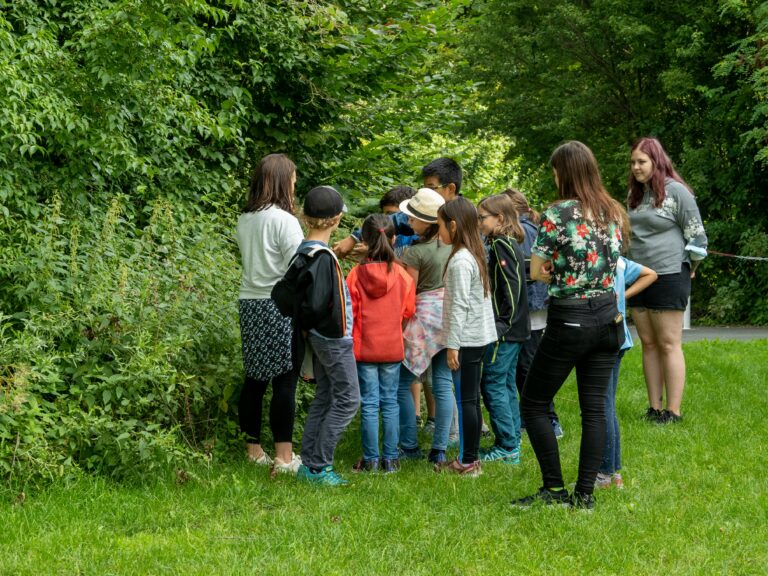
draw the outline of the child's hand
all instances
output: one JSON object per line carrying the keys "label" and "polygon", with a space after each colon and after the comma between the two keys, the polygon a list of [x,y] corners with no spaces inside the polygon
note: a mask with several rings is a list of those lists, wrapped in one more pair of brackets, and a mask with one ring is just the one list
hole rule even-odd
{"label": "child's hand", "polygon": [[455,349],[447,349],[447,362],[450,369],[454,371],[458,370],[460,366],[459,361],[459,351]]}
{"label": "child's hand", "polygon": [[366,258],[368,254],[368,245],[361,242],[356,244],[351,252],[351,257],[355,260],[363,262]]}
{"label": "child's hand", "polygon": [[333,246],[333,250],[337,257],[342,258],[346,257],[349,253],[356,246],[356,240],[353,236],[349,236],[341,241],[336,242]]}

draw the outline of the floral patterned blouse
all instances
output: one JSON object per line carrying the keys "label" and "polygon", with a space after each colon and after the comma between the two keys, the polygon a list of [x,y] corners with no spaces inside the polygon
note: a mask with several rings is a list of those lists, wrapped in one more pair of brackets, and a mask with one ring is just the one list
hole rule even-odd
{"label": "floral patterned blouse", "polygon": [[622,241],[621,231],[617,222],[602,228],[584,218],[579,200],[565,200],[550,206],[541,216],[539,232],[532,253],[553,263],[552,278],[548,291],[551,297],[560,298],[591,298],[613,290],[615,268],[620,256]]}

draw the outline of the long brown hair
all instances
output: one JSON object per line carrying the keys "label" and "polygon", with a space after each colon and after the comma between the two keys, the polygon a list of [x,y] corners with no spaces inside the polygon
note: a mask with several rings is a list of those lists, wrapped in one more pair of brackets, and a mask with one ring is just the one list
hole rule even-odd
{"label": "long brown hair", "polygon": [[519,215],[510,197],[503,193],[485,198],[479,202],[478,209],[482,208],[491,215],[501,218],[502,221],[498,231],[494,231],[494,235],[510,236],[519,242],[523,242],[525,235],[523,230],[519,222]]}
{"label": "long brown hair", "polygon": [[[675,170],[671,161],[658,139],[649,137],[643,137],[636,141],[631,148],[630,154],[636,150],[648,155],[653,165],[653,170],[650,181],[647,183],[651,190],[654,197],[653,202],[653,207],[660,207],[666,195],[665,190],[665,182],[667,178],[677,181],[693,193],[690,187]],[[630,171],[629,180],[629,191],[627,203],[630,208],[636,208],[642,200],[646,184],[637,181],[631,169]]]}
{"label": "long brown hair", "polygon": [[603,227],[610,223],[620,223],[621,215],[616,204],[606,190],[602,182],[597,162],[591,150],[584,144],[578,141],[568,141],[556,148],[550,159],[550,163],[555,172],[559,191],[561,199],[575,199],[580,202],[585,219],[592,221]]}
{"label": "long brown hair", "polygon": [[484,289],[484,296],[488,296],[490,292],[490,282],[487,269],[486,254],[480,234],[477,211],[475,207],[469,200],[460,196],[440,206],[438,210],[438,219],[447,225],[451,222],[455,223],[456,227],[455,231],[451,231],[450,226],[446,226],[451,233],[452,251],[448,259],[448,263],[460,248],[466,248],[472,255],[477,262]]}
{"label": "long brown hair", "polygon": [[387,215],[381,214],[371,214],[367,216],[362,225],[361,234],[362,241],[368,246],[368,260],[379,262],[386,262],[388,266],[389,271],[392,267],[392,263],[396,260],[396,256],[392,246],[392,240],[395,235],[395,229],[391,219]]}
{"label": "long brown hair", "polygon": [[294,208],[293,204],[294,194],[293,177],[297,171],[295,165],[285,154],[271,154],[264,157],[257,166],[251,179],[247,202],[244,212],[253,212],[263,210],[269,206],[274,205],[289,213],[294,215]]}
{"label": "long brown hair", "polygon": [[622,246],[621,250],[622,254],[627,254],[629,250],[631,231],[631,226],[627,212],[623,205],[616,200],[614,200],[621,215],[620,222],[620,229],[622,237]]}

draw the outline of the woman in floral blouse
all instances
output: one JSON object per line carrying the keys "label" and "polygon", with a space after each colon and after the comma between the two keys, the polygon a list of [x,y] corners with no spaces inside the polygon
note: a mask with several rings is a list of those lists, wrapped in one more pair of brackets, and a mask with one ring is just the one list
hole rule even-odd
{"label": "woman in floral blouse", "polygon": [[[628,202],[630,223],[632,229],[629,256],[632,260],[657,272],[658,280],[645,291],[627,301],[642,344],[643,364],[650,405],[645,418],[662,423],[677,422],[681,420],[680,410],[685,380],[685,362],[682,349],[683,316],[691,290],[691,280],[697,265],[706,255],[707,240],[699,211],[689,187],[677,173],[659,141],[653,138],[641,138],[632,147]],[[667,399],[667,408],[662,410],[665,390]]]}
{"label": "woman in floral blouse", "polygon": [[[604,399],[618,352],[624,340],[623,328],[613,291],[614,275],[622,244],[620,227],[622,207],[608,195],[602,183],[596,160],[590,149],[580,142],[571,141],[559,146],[550,159],[561,200],[550,206],[541,216],[539,233],[532,251],[531,278],[548,283],[550,300],[547,327],[532,363],[523,390],[521,408],[531,443],[542,471],[543,485],[537,494],[515,501],[515,505],[528,506],[540,501],[546,504],[561,503],[588,509],[594,506],[592,494],[603,451],[605,431]],[[575,367],[582,424],[580,458],[577,482],[573,494],[568,495],[562,475],[557,441],[547,415],[550,402]]]}

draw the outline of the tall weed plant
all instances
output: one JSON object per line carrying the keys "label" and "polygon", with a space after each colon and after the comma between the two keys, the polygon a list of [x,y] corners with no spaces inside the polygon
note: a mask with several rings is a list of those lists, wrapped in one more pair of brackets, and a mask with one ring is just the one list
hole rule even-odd
{"label": "tall weed plant", "polygon": [[202,215],[160,199],[135,214],[127,197],[117,196],[107,206],[91,208],[89,213],[69,213],[56,193],[35,221],[7,222],[1,229],[4,257],[0,272],[0,475],[7,486],[21,486],[86,471],[138,482],[173,467],[180,468],[228,447],[219,440],[237,438],[231,430],[230,401],[242,376],[236,295],[239,267],[232,241],[233,217]]}

